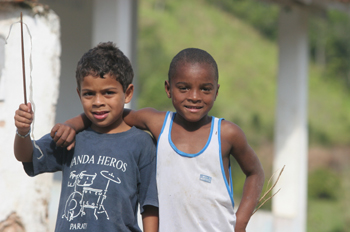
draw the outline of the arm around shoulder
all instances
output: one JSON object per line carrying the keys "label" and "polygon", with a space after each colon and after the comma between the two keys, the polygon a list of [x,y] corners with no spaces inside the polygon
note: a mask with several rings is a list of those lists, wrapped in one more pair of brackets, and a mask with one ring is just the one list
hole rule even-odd
{"label": "arm around shoulder", "polygon": [[84,113],[83,113],[73,118],[69,119],[64,123],[62,125],[61,123],[57,123],[52,129],[50,134],[52,138],[55,142],[57,146],[66,147],[67,147],[67,150],[71,150],[75,145],[75,137],[76,133],[80,132],[87,128],[91,125],[91,121],[88,119]]}
{"label": "arm around shoulder", "polygon": [[159,111],[152,108],[142,108],[144,109],[136,110],[138,111],[128,109],[124,109],[124,111],[123,115],[125,123],[126,123],[130,126],[134,126],[140,129],[150,131],[153,135],[154,137],[158,138],[159,135],[161,130],[166,113],[166,112]]}
{"label": "arm around shoulder", "polygon": [[229,144],[230,149],[230,154],[234,156],[241,168],[246,177],[245,182],[243,188],[243,193],[241,201],[236,214],[237,219],[236,224],[235,231],[240,232],[244,231],[257,204],[263,187],[265,177],[263,169],[259,159],[254,151],[250,146],[247,141],[246,137],[244,133],[238,126],[233,123],[227,121],[223,121],[222,130],[222,135],[224,142]]}

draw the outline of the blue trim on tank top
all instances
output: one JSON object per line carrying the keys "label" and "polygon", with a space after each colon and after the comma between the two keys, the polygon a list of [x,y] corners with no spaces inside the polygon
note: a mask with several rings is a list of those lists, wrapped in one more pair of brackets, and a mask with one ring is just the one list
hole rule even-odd
{"label": "blue trim on tank top", "polygon": [[230,185],[228,182],[226,177],[225,172],[223,165],[222,155],[221,144],[221,123],[223,119],[224,118],[220,118],[218,124],[218,134],[219,152],[219,156],[221,168],[222,173],[225,184],[229,195],[232,203],[233,208],[234,207],[233,190],[232,179],[231,170],[231,166],[229,161],[229,170],[230,178],[229,176],[230,181]]}
{"label": "blue trim on tank top", "polygon": [[[161,139],[159,139],[164,131],[168,117],[168,116],[170,113],[170,111],[167,111],[165,116],[162,128],[158,138],[156,152],[156,156],[158,156],[158,150],[159,140]],[[156,160],[156,169],[158,165],[158,157]]]}
{"label": "blue trim on tank top", "polygon": [[230,184],[232,196],[232,198],[234,194],[233,191],[232,176],[231,168],[231,164],[230,163],[232,162],[229,161],[229,168],[230,180],[231,186]]}
{"label": "blue trim on tank top", "polygon": [[172,112],[168,111],[167,111],[165,116],[161,131],[158,137],[157,146],[158,148],[159,139],[163,133],[168,119],[168,115]]}
{"label": "blue trim on tank top", "polygon": [[172,116],[169,128],[168,140],[170,145],[174,150],[177,153],[182,156],[187,157],[195,157],[199,155],[204,152],[210,143],[212,136],[214,124],[214,117],[212,117],[211,123],[211,127],[209,136],[206,144],[202,150],[197,153],[193,154],[186,153],[181,151],[182,150],[177,149],[177,148],[173,142],[172,142],[171,138],[171,134],[172,126],[176,113],[173,113],[173,116]]}

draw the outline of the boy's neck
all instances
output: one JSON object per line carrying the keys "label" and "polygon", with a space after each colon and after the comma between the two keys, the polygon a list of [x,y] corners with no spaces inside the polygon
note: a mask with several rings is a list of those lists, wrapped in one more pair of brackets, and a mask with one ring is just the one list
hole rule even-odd
{"label": "boy's neck", "polygon": [[194,122],[188,121],[186,120],[177,113],[175,115],[174,122],[184,128],[185,130],[190,131],[194,131],[198,130],[207,125],[211,123],[212,117],[207,115],[198,121]]}
{"label": "boy's neck", "polygon": [[98,125],[94,124],[91,125],[91,129],[98,133],[105,134],[112,134],[121,133],[129,130],[131,127],[124,122],[124,120],[123,119],[120,123],[120,124],[112,126],[113,127],[102,127]]}

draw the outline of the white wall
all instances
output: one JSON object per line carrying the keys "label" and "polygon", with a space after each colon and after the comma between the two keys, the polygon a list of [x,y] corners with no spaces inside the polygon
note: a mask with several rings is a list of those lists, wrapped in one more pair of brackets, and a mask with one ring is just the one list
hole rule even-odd
{"label": "white wall", "polygon": [[56,116],[56,122],[62,123],[68,119],[77,115],[83,112],[80,101],[76,92],[75,72],[77,63],[83,54],[91,48],[92,40],[92,0],[42,0],[39,3],[46,4],[60,17],[61,27],[61,42],[62,46],[61,65],[61,71],[58,102]]}
{"label": "white wall", "polygon": [[[22,75],[20,28],[19,20],[21,11],[23,13],[23,21],[28,25],[32,39],[32,51],[30,37],[24,25],[24,37],[26,64],[27,100],[32,101],[29,93],[33,93],[33,100],[36,105],[34,131],[35,138],[39,138],[50,130],[54,124],[59,81],[60,63],[59,18],[52,12],[42,14],[41,8],[34,8],[40,14],[34,14],[30,9],[16,8],[10,5],[0,7],[0,77],[1,81],[0,118],[0,194],[1,201],[0,208],[0,226],[12,212],[16,213],[27,232],[35,232],[48,231],[48,204],[50,197],[50,188],[52,180],[52,174],[46,174],[36,178],[31,178],[26,175],[20,162],[15,159],[13,152],[13,144],[15,133],[15,129],[13,117],[20,103],[24,102]],[[33,92],[30,88],[30,54],[32,54],[32,68]],[[13,23],[12,31],[6,45],[4,41]]]}

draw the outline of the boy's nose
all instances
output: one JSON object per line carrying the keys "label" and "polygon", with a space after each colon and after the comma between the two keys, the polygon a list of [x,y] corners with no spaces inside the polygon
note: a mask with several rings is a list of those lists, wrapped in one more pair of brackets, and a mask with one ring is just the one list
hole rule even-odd
{"label": "boy's nose", "polygon": [[198,90],[193,90],[189,91],[189,100],[193,101],[197,102],[195,101],[200,101],[200,92],[199,94]]}
{"label": "boy's nose", "polygon": [[97,94],[94,99],[93,103],[95,106],[99,106],[104,104],[103,99],[103,97],[101,95]]}

